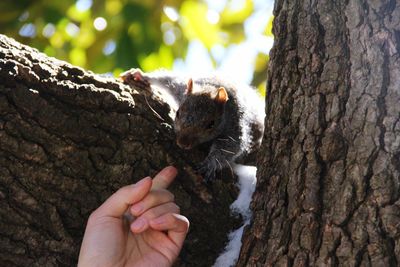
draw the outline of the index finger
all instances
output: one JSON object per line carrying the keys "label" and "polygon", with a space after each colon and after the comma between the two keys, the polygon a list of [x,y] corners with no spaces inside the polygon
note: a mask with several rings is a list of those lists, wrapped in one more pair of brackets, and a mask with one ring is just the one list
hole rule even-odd
{"label": "index finger", "polygon": [[167,166],[169,167],[166,167],[157,174],[153,179],[152,189],[166,189],[172,182],[175,178],[177,174],[177,170],[176,168],[172,166]]}
{"label": "index finger", "polygon": [[122,187],[112,195],[98,208],[91,214],[94,216],[101,216],[114,217],[118,218],[122,216],[128,208],[131,205],[143,199],[147,195],[150,190],[152,182],[151,177],[146,177],[141,180],[135,184]]}

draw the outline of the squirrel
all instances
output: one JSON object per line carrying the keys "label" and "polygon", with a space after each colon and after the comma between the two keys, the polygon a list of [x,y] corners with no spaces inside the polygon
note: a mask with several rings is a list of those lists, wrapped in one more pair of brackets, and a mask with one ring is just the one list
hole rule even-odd
{"label": "squirrel", "polygon": [[120,79],[125,83],[142,89],[151,90],[151,86],[156,86],[168,92],[179,103],[174,122],[174,129],[176,136],[176,143],[181,149],[189,150],[202,143],[211,142],[210,152],[203,161],[197,165],[197,170],[207,182],[214,180],[216,171],[228,166],[240,157],[256,151],[260,145],[264,130],[264,102],[254,89],[246,85],[237,85],[221,79],[215,76],[185,79],[171,72],[163,71],[157,71],[149,73],[144,73],[139,69],[131,69],[121,74]]}

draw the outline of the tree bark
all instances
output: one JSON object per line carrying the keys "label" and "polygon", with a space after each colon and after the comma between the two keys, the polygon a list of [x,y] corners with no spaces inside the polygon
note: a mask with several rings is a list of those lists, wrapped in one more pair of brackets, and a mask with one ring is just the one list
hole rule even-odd
{"label": "tree bark", "polygon": [[258,172],[258,182],[252,205],[254,220],[245,233],[240,258],[237,266],[398,266],[400,262],[400,43],[400,4],[396,0],[380,1],[365,0],[359,1],[303,1],[276,0],[274,10],[275,19],[274,24],[275,43],[270,56],[267,100],[266,107],[266,126]]}
{"label": "tree bark", "polygon": [[89,214],[117,189],[148,175],[152,175],[169,163],[178,167],[180,173],[172,188],[182,212],[191,222],[191,230],[176,266],[210,266],[226,242],[228,232],[239,225],[240,220],[230,217],[229,205],[234,199],[237,192],[233,179],[226,174],[210,186],[205,186],[201,178],[194,173],[191,166],[207,154],[203,151],[183,152],[175,144],[168,104],[155,95],[147,96],[111,78],[102,77],[49,57],[0,34],[0,266],[72,266],[76,264],[85,224]]}

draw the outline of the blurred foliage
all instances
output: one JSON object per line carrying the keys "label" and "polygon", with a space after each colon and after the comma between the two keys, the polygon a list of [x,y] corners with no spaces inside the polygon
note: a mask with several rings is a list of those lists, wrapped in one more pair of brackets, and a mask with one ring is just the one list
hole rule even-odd
{"label": "blurred foliage", "polygon": [[[244,22],[254,11],[253,0],[244,0],[244,5],[239,9],[232,8],[229,3],[221,10],[216,11],[209,8],[206,2],[190,0],[77,0],[64,0],[60,1],[44,0],[0,0],[0,33],[12,37],[25,44],[35,47],[47,54],[98,73],[112,72],[116,76],[122,71],[134,67],[139,67],[146,71],[162,68],[171,69],[175,59],[185,59],[187,52],[188,44],[193,40],[200,40],[207,49],[215,68],[219,63],[210,51],[216,45],[226,47],[232,44],[239,44],[245,40]],[[266,64],[268,59],[266,54],[260,52],[255,62],[255,86],[260,85],[265,79]],[[272,19],[263,32],[267,35],[271,35]]]}

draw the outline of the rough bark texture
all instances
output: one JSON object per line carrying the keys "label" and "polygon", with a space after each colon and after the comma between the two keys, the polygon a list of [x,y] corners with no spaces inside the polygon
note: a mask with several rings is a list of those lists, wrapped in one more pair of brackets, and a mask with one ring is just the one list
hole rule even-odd
{"label": "rough bark texture", "polygon": [[185,153],[175,145],[168,105],[152,96],[145,96],[111,78],[105,78],[43,55],[32,49],[0,35],[0,266],[75,266],[83,232],[88,215],[113,192],[120,187],[152,174],[168,164],[175,164],[181,171],[172,189],[183,214],[191,220],[191,229],[177,266],[210,266],[226,242],[227,233],[240,222],[229,216],[229,206],[237,193],[231,177],[216,181],[212,186],[206,187],[199,176],[195,176],[190,166],[205,156],[204,150]]}
{"label": "rough bark texture", "polygon": [[400,43],[400,3],[394,0],[381,1],[363,0],[338,1],[324,0],[319,1],[277,0],[274,9],[275,20],[274,25],[275,43],[270,58],[266,115],[266,127],[258,173],[258,182],[252,205],[254,220],[245,235],[238,266],[398,266],[400,262]]}

